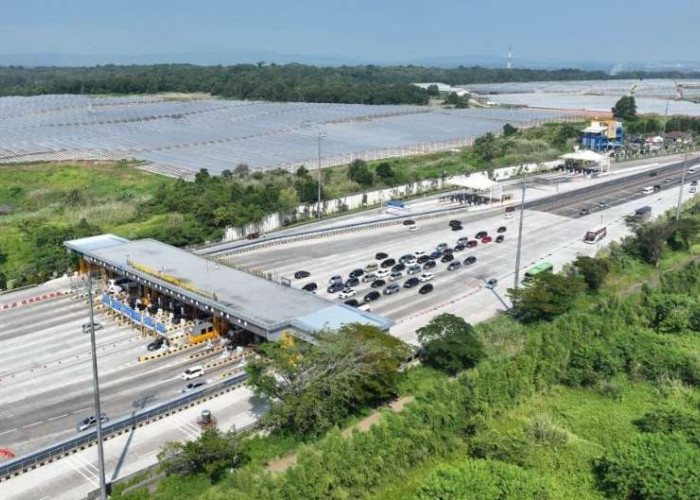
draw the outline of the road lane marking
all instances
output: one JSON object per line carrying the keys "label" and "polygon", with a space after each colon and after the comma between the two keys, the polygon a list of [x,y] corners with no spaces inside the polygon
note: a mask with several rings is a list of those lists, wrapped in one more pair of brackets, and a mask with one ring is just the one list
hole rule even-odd
{"label": "road lane marking", "polygon": [[86,470],[92,474],[92,472],[88,469],[94,469],[94,471],[99,472],[99,470],[97,466],[96,466],[85,458],[78,454],[77,454],[72,457],[75,461],[80,463]]}
{"label": "road lane marking", "polygon": [[13,432],[17,430],[17,428],[9,430],[8,430],[0,433],[0,436]]}
{"label": "road lane marking", "polygon": [[40,422],[35,422],[35,423],[24,426],[21,428],[26,429],[31,428],[41,424],[44,421],[38,421]]}
{"label": "road lane marking", "polygon": [[86,407],[86,408],[81,409],[73,412],[73,414],[75,414],[80,413],[89,409],[90,409],[90,407]]}
{"label": "road lane marking", "polygon": [[81,470],[81,465],[74,462],[73,457],[67,457],[67,461],[72,468],[95,487],[99,487],[97,480],[91,477],[85,472]]}
{"label": "road lane marking", "polygon": [[60,419],[65,417],[69,415],[68,413],[62,415],[54,417],[48,419],[48,421],[52,421]]}

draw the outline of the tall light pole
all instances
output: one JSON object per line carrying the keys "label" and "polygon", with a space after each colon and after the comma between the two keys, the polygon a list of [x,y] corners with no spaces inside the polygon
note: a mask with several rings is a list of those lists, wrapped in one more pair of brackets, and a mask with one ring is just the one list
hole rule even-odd
{"label": "tall light pole", "polygon": [[518,290],[519,284],[519,274],[521,254],[522,233],[523,229],[523,223],[524,209],[526,186],[524,177],[521,177],[521,201],[518,236],[517,245],[515,266],[514,279],[514,289]]}
{"label": "tall light pole", "polygon": [[693,139],[691,134],[691,143],[686,149],[684,160],[684,164],[679,193],[675,220],[678,221],[680,217],[681,208],[684,185],[687,171],[687,167],[689,151],[690,147],[693,143]]}
{"label": "tall light pole", "polygon": [[102,437],[101,414],[101,410],[99,390],[97,357],[94,318],[92,287],[92,273],[88,269],[88,287],[89,309],[89,326],[91,342],[94,400],[94,407],[96,423],[96,434],[98,454],[98,471],[100,482],[100,499],[107,500],[107,492],[105,476],[104,454]]}
{"label": "tall light pole", "polygon": [[321,217],[321,144],[322,140],[326,135],[319,131],[318,136],[318,160],[317,164],[318,174],[318,187],[317,196],[318,204],[317,217],[320,221]]}

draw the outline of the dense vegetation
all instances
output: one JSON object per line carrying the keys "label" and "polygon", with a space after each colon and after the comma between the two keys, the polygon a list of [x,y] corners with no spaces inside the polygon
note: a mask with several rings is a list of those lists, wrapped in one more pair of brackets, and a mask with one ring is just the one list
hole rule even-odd
{"label": "dense vegetation", "polygon": [[[510,70],[475,67],[442,68],[410,66],[383,67],[370,65],[365,66],[320,67],[297,64],[280,65],[260,63],[229,66],[200,66],[181,64],[168,65],[73,67],[42,67],[38,68],[8,67],[0,68],[0,95],[75,94],[141,94],[161,92],[202,92],[229,98],[283,101],[388,104],[427,104],[430,93],[411,84],[417,82],[442,82],[455,85],[474,83],[625,78],[687,78],[693,76],[680,73],[626,73],[613,76],[601,71],[585,71],[574,69],[546,70],[514,69]],[[453,104],[461,106],[459,99]]]}
{"label": "dense vegetation", "polygon": [[[402,391],[414,393],[416,400],[397,414],[386,412],[382,421],[365,432],[343,433],[337,429],[297,451],[296,463],[275,476],[261,469],[290,438],[275,432],[268,437],[242,441],[235,460],[248,463],[231,472],[169,475],[148,498],[267,499],[444,499],[593,499],[691,499],[700,497],[700,356],[700,321],[700,265],[694,262],[700,247],[685,248],[676,227],[666,237],[668,247],[656,265],[641,261],[634,236],[593,261],[580,261],[560,276],[562,280],[580,284],[570,298],[570,307],[522,322],[508,315],[474,327],[486,347],[487,357],[453,379],[422,367],[406,373]],[[437,317],[432,326],[456,325],[453,319]],[[658,283],[639,288],[634,284],[658,276]],[[547,287],[549,282],[539,277],[531,288]],[[683,218],[699,219],[692,210]],[[145,494],[136,493],[128,498],[146,498]],[[235,466],[224,461],[220,468]]]}

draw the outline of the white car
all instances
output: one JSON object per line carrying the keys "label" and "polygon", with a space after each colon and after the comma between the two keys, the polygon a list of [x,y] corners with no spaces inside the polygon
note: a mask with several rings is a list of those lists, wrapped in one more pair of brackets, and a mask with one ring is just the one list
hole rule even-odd
{"label": "white car", "polygon": [[431,273],[423,273],[420,277],[420,281],[423,282],[427,282],[433,279],[434,275]]}
{"label": "white car", "polygon": [[356,291],[351,288],[349,288],[344,290],[339,294],[338,298],[342,300],[348,299],[356,295]]}
{"label": "white car", "polygon": [[180,377],[184,380],[190,380],[204,375],[204,370],[202,366],[197,365],[189,368],[184,371]]}
{"label": "white car", "polygon": [[410,226],[409,228],[409,232],[415,232],[419,230],[419,227],[414,225],[415,226]]}
{"label": "white car", "polygon": [[376,272],[376,278],[384,278],[388,276],[390,272],[388,269],[380,269],[380,270]]}

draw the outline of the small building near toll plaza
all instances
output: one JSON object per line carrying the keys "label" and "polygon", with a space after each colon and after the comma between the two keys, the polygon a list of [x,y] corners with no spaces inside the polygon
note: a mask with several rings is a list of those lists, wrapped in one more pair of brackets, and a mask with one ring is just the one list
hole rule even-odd
{"label": "small building near toll plaza", "polygon": [[625,131],[623,123],[616,120],[594,120],[582,131],[581,142],[581,147],[597,151],[603,151],[614,150],[620,148],[624,145],[625,137]]}
{"label": "small building near toll plaza", "polygon": [[379,315],[359,310],[350,306],[325,299],[314,294],[268,280],[205,258],[152,239],[129,240],[108,234],[63,242],[65,246],[80,257],[87,266],[99,269],[112,276],[126,277],[142,288],[170,298],[188,307],[209,315],[221,326],[222,333],[229,329],[246,331],[266,340],[279,340],[285,335],[312,342],[315,334],[322,330],[338,328],[345,324],[358,323],[375,326],[388,332],[394,321]]}

